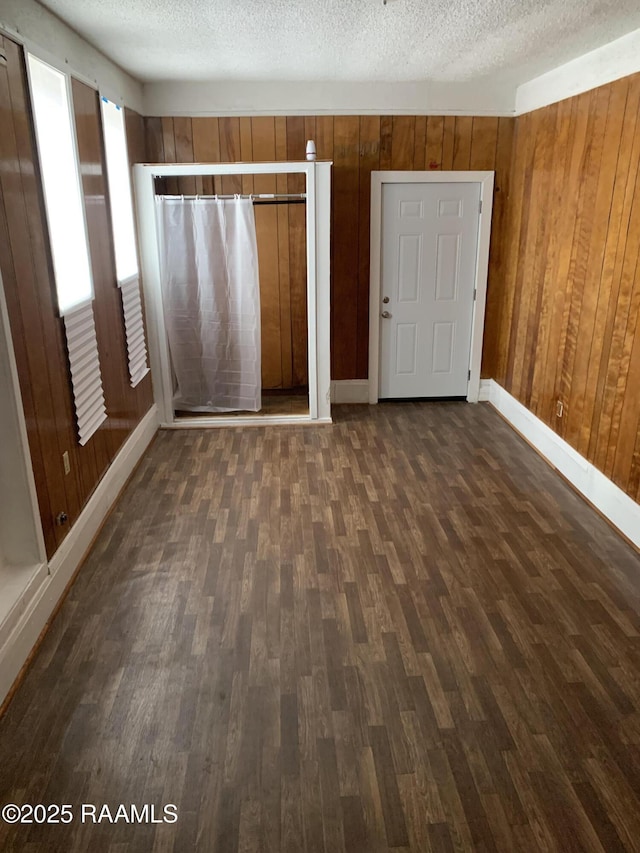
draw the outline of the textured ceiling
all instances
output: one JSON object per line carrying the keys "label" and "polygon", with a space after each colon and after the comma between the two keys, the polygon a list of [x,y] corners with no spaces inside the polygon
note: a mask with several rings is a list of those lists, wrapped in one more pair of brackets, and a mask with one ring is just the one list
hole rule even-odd
{"label": "textured ceiling", "polygon": [[248,81],[437,81],[498,80],[508,75],[511,83],[521,83],[640,27],[640,3],[636,0],[390,0],[311,0],[41,0],[43,4],[124,69],[141,81],[191,80]]}

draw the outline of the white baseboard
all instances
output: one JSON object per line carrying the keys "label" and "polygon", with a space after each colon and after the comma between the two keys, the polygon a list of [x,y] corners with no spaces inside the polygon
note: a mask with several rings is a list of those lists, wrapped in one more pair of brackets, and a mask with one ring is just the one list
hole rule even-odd
{"label": "white baseboard", "polygon": [[640,548],[640,506],[592,464],[505,390],[493,380],[489,380],[489,401],[518,432],[554,467],[633,544]]}
{"label": "white baseboard", "polygon": [[49,562],[49,574],[45,576],[13,630],[0,650],[0,705],[7,695],[92,541],[124,485],[158,429],[158,413],[155,404],[145,416],[118,453],[67,536]]}
{"label": "white baseboard", "polygon": [[492,380],[481,379],[480,382],[478,402],[486,402],[490,400],[491,383],[494,381]]}
{"label": "white baseboard", "polygon": [[369,382],[366,378],[365,380],[331,380],[331,402],[338,404],[342,404],[369,403]]}

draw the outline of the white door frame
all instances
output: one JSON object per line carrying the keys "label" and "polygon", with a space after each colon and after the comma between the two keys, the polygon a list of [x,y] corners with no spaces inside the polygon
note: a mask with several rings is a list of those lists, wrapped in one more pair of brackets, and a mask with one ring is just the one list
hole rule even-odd
{"label": "white door frame", "polygon": [[[135,189],[143,284],[148,321],[147,329],[154,395],[162,427],[193,428],[300,422],[331,423],[330,403],[330,162],[311,162],[171,164],[138,164],[134,166]],[[159,177],[242,175],[249,174],[304,174],[306,181],[306,229],[309,415],[264,416],[198,417],[176,419],[173,407],[173,390],[167,336],[162,305],[159,247],[156,220],[154,178]]]}
{"label": "white door frame", "polygon": [[480,210],[475,282],[475,298],[473,310],[469,371],[470,377],[467,386],[466,401],[477,402],[479,398],[480,378],[486,299],[494,179],[494,171],[372,171],[371,176],[370,265],[369,344],[369,404],[377,404],[379,397],[380,367],[380,311],[382,232],[382,186],[386,183],[480,183]]}

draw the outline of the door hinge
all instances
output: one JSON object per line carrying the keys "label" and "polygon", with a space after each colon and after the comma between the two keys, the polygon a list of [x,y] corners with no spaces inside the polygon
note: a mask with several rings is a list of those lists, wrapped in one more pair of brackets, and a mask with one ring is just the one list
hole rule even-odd
{"label": "door hinge", "polygon": [[470,381],[471,376],[471,372],[469,369],[468,371],[468,381]]}
{"label": "door hinge", "polygon": [[482,212],[483,203],[481,199],[479,202],[479,213],[483,213]]}
{"label": "door hinge", "polygon": [[476,301],[477,297],[477,288],[474,288],[473,295],[473,300]]}

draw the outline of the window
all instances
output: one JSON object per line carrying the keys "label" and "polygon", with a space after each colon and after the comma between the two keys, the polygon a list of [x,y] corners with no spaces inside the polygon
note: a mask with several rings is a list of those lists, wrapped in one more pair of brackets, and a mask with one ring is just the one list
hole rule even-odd
{"label": "window", "polygon": [[28,65],[33,111],[59,311],[64,320],[79,441],[84,446],[107,418],[102,382],[93,311],[93,285],[74,128],[73,114],[68,76],[29,54]]}
{"label": "window", "polygon": [[101,101],[104,138],[107,166],[109,194],[112,218],[112,227],[115,250],[117,279],[120,285],[129,278],[138,275],[138,265],[128,158],[123,110],[119,106],[103,97]]}
{"label": "window", "polygon": [[116,274],[122,297],[130,380],[134,388],[148,372],[147,354],[142,310],[131,187],[124,112],[119,106],[103,97],[101,101],[103,130],[106,156],[112,227],[116,265]]}
{"label": "window", "polygon": [[93,298],[93,288],[82,197],[74,136],[71,105],[66,75],[31,55],[28,55],[31,91],[37,140],[59,309],[62,317]]}

